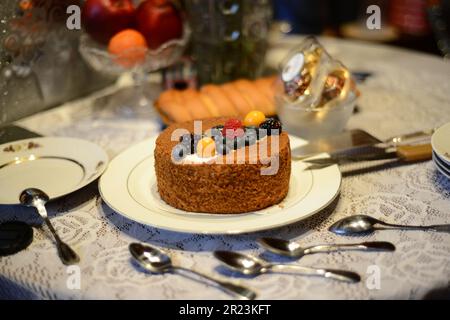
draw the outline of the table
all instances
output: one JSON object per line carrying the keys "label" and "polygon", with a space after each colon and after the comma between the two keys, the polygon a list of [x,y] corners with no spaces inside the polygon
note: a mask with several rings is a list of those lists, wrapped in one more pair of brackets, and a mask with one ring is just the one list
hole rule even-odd
{"label": "table", "polygon": [[[224,271],[210,253],[216,249],[234,249],[256,254],[263,252],[254,241],[261,236],[274,236],[300,240],[304,246],[321,243],[350,242],[362,240],[379,240],[392,241],[398,249],[393,253],[337,253],[306,256],[299,263],[306,265],[351,269],[360,273],[364,278],[360,283],[351,285],[319,279],[287,275],[265,275],[255,278],[234,278],[258,291],[260,299],[418,299],[443,294],[449,297],[450,261],[450,234],[414,231],[384,231],[360,238],[339,237],[326,230],[335,221],[350,214],[369,214],[392,222],[423,224],[450,223],[450,181],[436,171],[434,164],[430,161],[343,178],[340,198],[327,209],[300,223],[260,233],[229,236],[215,236],[177,233],[157,229],[130,221],[106,206],[102,201],[95,183],[49,205],[49,213],[63,240],[71,244],[81,254],[80,273],[80,290],[73,280],[78,270],[65,268],[60,262],[46,228],[35,228],[35,239],[28,249],[12,256],[0,258],[0,298],[64,299],[229,299],[230,297],[216,288],[175,275],[149,275],[138,272],[131,262],[128,248],[129,242],[140,241],[167,248],[176,263],[224,278]],[[438,126],[450,121],[450,63],[435,57],[383,46],[332,39],[323,39],[324,46],[352,69],[373,71],[375,75],[359,87],[362,93],[358,103],[361,111],[351,118],[348,127],[364,129],[381,139],[394,135]],[[136,117],[118,110],[100,107],[104,101],[88,97],[22,120],[18,124],[45,135],[81,137],[100,144],[112,158],[130,145],[158,133],[159,124],[146,117]],[[0,207],[0,221],[15,219],[37,224],[41,221],[30,208]],[[268,55],[268,64],[274,65],[289,48],[300,41],[297,37],[272,41],[272,48]],[[374,278],[379,273],[380,283]]]}

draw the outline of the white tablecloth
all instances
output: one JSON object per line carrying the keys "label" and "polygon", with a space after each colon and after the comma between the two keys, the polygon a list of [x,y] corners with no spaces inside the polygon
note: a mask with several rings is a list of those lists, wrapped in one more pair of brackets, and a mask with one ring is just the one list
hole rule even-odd
{"label": "white tablecloth", "polygon": [[[64,240],[72,245],[80,254],[81,289],[71,287],[69,273],[77,272],[60,264],[52,241],[46,228],[35,228],[35,241],[25,250],[15,255],[0,258],[0,297],[52,299],[60,298],[153,299],[229,299],[229,296],[213,287],[176,275],[152,275],[139,272],[129,259],[128,244],[133,241],[141,241],[166,248],[172,255],[175,262],[226,279],[226,274],[211,254],[214,249],[242,250],[258,255],[264,251],[253,241],[261,236],[274,236],[299,240],[304,246],[321,243],[352,242],[366,240],[383,240],[393,242],[398,249],[392,253],[337,253],[306,256],[297,263],[304,265],[350,269],[358,272],[364,277],[360,283],[351,285],[319,279],[290,275],[265,275],[255,278],[245,278],[232,274],[233,278],[257,290],[261,299],[327,299],[410,298],[417,299],[440,293],[447,288],[447,297],[450,277],[450,234],[415,231],[384,231],[360,238],[340,237],[328,232],[327,228],[336,220],[352,214],[369,214],[391,222],[417,224],[450,223],[450,181],[436,171],[434,164],[430,161],[343,178],[340,198],[328,209],[302,222],[274,230],[254,234],[227,236],[211,236],[170,232],[142,225],[127,219],[106,206],[100,197],[95,183],[49,205],[49,211],[53,222]],[[348,127],[364,129],[381,139],[395,135],[438,126],[450,121],[450,64],[436,57],[370,44],[324,39],[325,46],[351,69],[372,71],[375,75],[359,86],[362,95],[358,103],[361,111],[351,118]],[[104,101],[93,104],[90,97],[22,120],[19,124],[44,135],[67,136],[85,138],[101,145],[111,158],[129,146],[159,132],[158,124],[144,116],[136,117],[122,110],[109,109],[101,106]],[[39,224],[40,220],[30,208],[0,207],[0,222],[15,219]],[[299,40],[295,39],[275,44],[267,57],[272,66],[290,46]],[[380,278],[379,289],[371,276],[379,271]]]}

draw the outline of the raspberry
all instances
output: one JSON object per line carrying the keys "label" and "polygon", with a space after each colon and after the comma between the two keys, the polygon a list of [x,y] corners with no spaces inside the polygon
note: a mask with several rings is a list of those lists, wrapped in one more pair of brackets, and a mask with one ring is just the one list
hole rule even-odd
{"label": "raspberry", "polygon": [[240,120],[236,119],[230,119],[226,121],[222,130],[222,135],[227,138],[242,137],[245,133],[243,127],[242,129],[242,124]]}

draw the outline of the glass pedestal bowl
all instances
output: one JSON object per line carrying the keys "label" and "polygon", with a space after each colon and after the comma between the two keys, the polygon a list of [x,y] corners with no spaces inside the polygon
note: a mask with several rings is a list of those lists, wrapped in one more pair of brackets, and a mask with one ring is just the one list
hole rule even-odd
{"label": "glass pedestal bowl", "polygon": [[[128,50],[118,55],[114,55],[108,52],[107,47],[93,40],[87,33],[83,33],[80,38],[79,47],[79,51],[82,57],[92,69],[102,74],[112,77],[118,77],[128,73],[132,76],[133,85],[121,90],[108,99],[112,103],[114,108],[120,108],[119,112],[125,116],[152,117],[156,114],[151,101],[158,95],[161,90],[161,85],[153,83],[153,84],[148,83],[149,74],[170,66],[177,62],[182,55],[189,41],[190,35],[190,28],[185,23],[182,38],[170,40],[154,50],[141,48]],[[138,61],[127,63],[120,63],[120,61],[126,62],[130,55],[139,57]]]}

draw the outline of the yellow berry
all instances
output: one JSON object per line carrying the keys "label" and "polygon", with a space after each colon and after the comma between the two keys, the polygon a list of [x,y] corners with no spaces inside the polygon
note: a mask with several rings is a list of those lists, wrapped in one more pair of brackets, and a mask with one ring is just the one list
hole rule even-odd
{"label": "yellow berry", "polygon": [[198,142],[197,147],[197,155],[200,157],[211,157],[215,155],[215,143],[213,139],[209,137],[204,137]]}
{"label": "yellow berry", "polygon": [[266,120],[264,113],[260,111],[251,111],[245,116],[244,123],[245,126],[258,126],[263,122]]}

